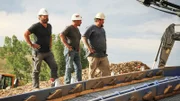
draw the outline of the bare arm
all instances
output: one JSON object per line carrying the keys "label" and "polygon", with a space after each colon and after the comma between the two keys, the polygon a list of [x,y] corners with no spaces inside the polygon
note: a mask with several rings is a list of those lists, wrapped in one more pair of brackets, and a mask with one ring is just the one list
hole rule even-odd
{"label": "bare arm", "polygon": [[40,45],[36,44],[32,44],[31,39],[30,41],[30,36],[31,32],[27,30],[24,34],[25,39],[28,44],[29,45],[33,48],[38,49],[40,48]]}
{"label": "bare arm", "polygon": [[91,48],[90,45],[89,45],[86,37],[82,37],[82,40],[84,44],[88,49]]}
{"label": "bare arm", "polygon": [[62,34],[60,34],[60,37],[61,41],[64,45],[65,46],[71,51],[72,50],[72,46],[70,46],[69,43],[68,45],[64,35]]}
{"label": "bare arm", "polygon": [[30,35],[31,33],[27,30],[24,34],[25,39],[29,46],[30,45],[32,48],[32,42],[30,40]]}
{"label": "bare arm", "polygon": [[82,40],[84,44],[88,49],[90,53],[94,53],[95,51],[95,50],[91,48],[88,42],[86,37],[82,37]]}

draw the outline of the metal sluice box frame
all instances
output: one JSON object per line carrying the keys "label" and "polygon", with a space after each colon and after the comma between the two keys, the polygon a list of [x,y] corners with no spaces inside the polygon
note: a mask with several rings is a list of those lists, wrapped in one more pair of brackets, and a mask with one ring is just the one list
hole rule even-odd
{"label": "metal sluice box frame", "polygon": [[[158,81],[157,81],[150,83],[145,84],[140,86],[134,87],[131,88],[123,91],[119,91],[119,92],[117,91],[111,94],[105,95],[106,96],[101,96],[97,98],[90,100],[88,101],[150,101],[159,100],[158,96],[164,95],[165,94],[174,92],[174,93],[178,91],[174,89],[180,86],[180,77],[178,76],[175,77],[171,77],[171,78]],[[180,90],[180,88],[177,89]]]}
{"label": "metal sluice box frame", "polygon": [[164,92],[166,89],[168,93],[174,91],[171,89],[176,89],[177,92],[180,88],[180,66],[174,66],[172,67],[167,67],[163,68],[140,71],[124,74],[122,74],[114,76],[104,77],[92,79],[71,84],[62,86],[45,89],[40,90],[22,94],[18,95],[1,98],[0,97],[0,101],[14,101],[12,100],[19,101],[31,101],[33,100],[29,100],[30,98],[35,99],[34,101],[42,101],[51,100],[59,98],[62,98],[69,95],[79,93],[79,94],[85,91],[99,89],[110,86],[127,83],[132,81],[136,81],[148,78],[152,78],[158,76],[175,76],[173,78],[158,81],[140,86],[138,87],[134,87],[125,91],[117,92],[94,99],[91,100],[94,101],[101,101],[99,100],[108,101],[119,101],[120,98],[121,100],[122,101],[142,101],[143,97],[147,98],[151,99],[150,98],[164,94],[166,94]]}

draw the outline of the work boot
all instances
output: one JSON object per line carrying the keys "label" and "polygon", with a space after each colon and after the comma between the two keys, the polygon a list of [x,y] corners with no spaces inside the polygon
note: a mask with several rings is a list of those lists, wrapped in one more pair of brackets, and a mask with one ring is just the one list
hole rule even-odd
{"label": "work boot", "polygon": [[58,78],[54,80],[55,79],[51,78],[51,83],[52,81],[51,86],[52,87],[56,87],[61,86],[60,82]]}
{"label": "work boot", "polygon": [[55,81],[55,87],[60,86],[61,86],[60,80],[57,78]]}

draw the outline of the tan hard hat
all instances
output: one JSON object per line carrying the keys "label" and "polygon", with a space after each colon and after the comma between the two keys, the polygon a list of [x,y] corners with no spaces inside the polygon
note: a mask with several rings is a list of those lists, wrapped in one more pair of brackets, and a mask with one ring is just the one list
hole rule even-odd
{"label": "tan hard hat", "polygon": [[96,18],[101,19],[105,19],[105,17],[104,13],[97,13],[95,17]]}

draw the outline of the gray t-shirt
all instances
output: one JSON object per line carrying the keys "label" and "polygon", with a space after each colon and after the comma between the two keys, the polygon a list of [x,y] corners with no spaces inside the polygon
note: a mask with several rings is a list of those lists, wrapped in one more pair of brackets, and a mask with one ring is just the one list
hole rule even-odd
{"label": "gray t-shirt", "polygon": [[86,31],[83,35],[83,37],[86,37],[87,38],[90,45],[95,51],[95,53],[91,54],[87,54],[88,56],[99,57],[103,57],[107,56],[106,51],[106,36],[105,31],[103,27],[98,27],[95,25],[91,25]]}
{"label": "gray t-shirt", "polygon": [[79,29],[75,27],[72,25],[68,26],[67,26],[61,34],[63,34],[64,35],[66,39],[68,44],[71,46],[72,46],[73,50],[78,51],[79,51],[79,47],[81,36]]}

